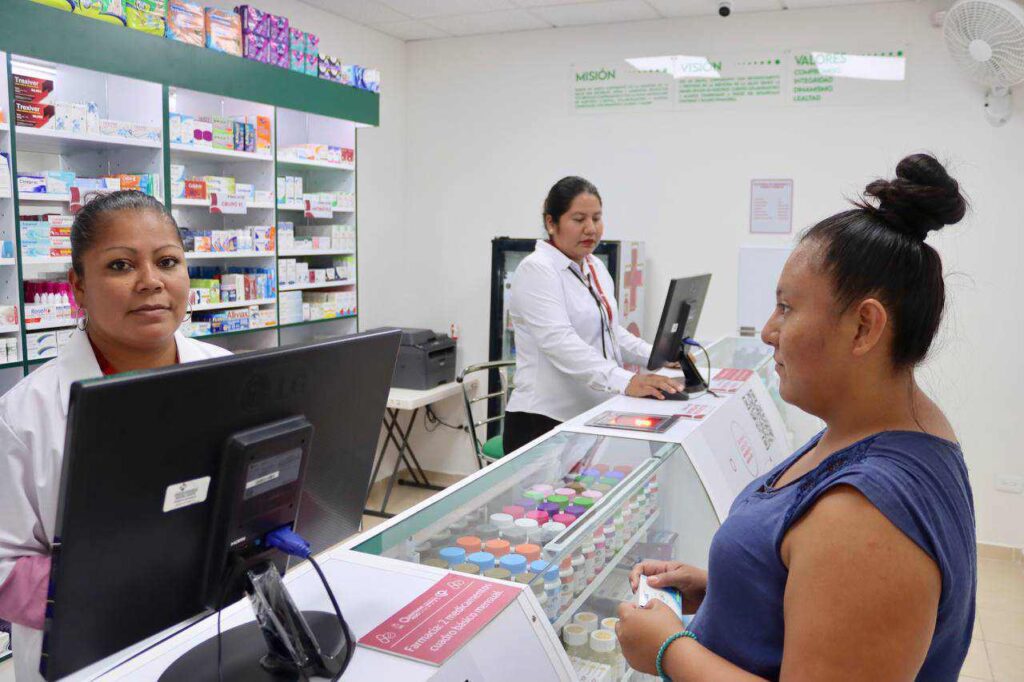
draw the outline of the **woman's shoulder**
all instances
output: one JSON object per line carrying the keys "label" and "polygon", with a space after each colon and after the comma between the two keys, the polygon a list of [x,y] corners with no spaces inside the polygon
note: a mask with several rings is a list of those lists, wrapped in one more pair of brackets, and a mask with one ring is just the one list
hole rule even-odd
{"label": "woman's shoulder", "polygon": [[0,397],[0,419],[13,429],[25,422],[24,415],[42,415],[60,407],[60,396],[57,360],[53,359],[42,365],[26,376]]}

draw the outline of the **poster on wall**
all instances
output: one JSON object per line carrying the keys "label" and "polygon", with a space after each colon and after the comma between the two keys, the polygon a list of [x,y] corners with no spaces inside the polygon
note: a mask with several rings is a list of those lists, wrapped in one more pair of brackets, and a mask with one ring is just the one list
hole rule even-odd
{"label": "poster on wall", "polygon": [[750,232],[754,234],[789,234],[792,230],[793,179],[753,179],[751,183],[750,206]]}
{"label": "poster on wall", "polygon": [[725,55],[666,55],[612,59],[600,63],[572,64],[570,74],[572,92],[571,109],[576,113],[595,113],[661,111],[686,111],[702,107],[798,106],[875,104],[879,101],[897,101],[907,95],[906,46],[858,52],[832,52],[809,49],[794,49]]}

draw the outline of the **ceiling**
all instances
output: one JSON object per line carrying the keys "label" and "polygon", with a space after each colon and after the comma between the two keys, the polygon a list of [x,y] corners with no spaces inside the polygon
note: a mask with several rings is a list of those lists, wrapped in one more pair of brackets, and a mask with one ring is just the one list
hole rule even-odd
{"label": "ceiling", "polygon": [[[394,37],[408,41],[564,27],[616,23],[678,17],[713,15],[718,12],[719,0],[302,0],[307,3]],[[732,0],[732,11],[736,13],[771,11],[899,0]]]}

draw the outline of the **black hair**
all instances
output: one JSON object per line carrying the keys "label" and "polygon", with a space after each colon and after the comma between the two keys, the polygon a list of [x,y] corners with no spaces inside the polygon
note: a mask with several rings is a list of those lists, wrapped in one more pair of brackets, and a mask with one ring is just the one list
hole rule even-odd
{"label": "black hair", "polygon": [[542,216],[542,220],[549,216],[557,226],[560,219],[569,209],[574,199],[581,194],[592,194],[603,204],[601,197],[595,185],[582,177],[574,176],[567,176],[555,183],[551,188],[544,202]]}
{"label": "black hair", "polygon": [[84,276],[82,261],[83,254],[93,245],[107,215],[113,212],[128,210],[138,211],[152,210],[157,212],[171,223],[180,243],[182,239],[175,219],[156,198],[137,190],[123,190],[105,194],[95,194],[87,200],[75,217],[71,230],[72,267],[79,277]]}
{"label": "black hair", "polygon": [[928,233],[958,222],[964,217],[969,205],[956,182],[937,159],[927,154],[914,154],[899,161],[894,180],[879,179],[868,184],[855,209],[831,216],[809,229],[800,241],[814,240],[823,247],[821,259],[826,273],[831,277],[840,308],[844,310],[862,297],[875,296],[887,308],[893,325],[892,361],[895,368],[913,367],[925,358],[938,329],[945,306],[945,290],[941,260],[934,248],[924,242]]}

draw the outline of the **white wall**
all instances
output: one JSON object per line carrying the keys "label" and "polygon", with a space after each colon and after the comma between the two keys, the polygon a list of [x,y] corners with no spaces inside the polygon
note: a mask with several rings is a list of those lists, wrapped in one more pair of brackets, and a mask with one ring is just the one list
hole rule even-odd
{"label": "white wall", "polygon": [[[607,237],[645,239],[649,261],[648,334],[670,277],[707,270],[715,274],[700,333],[707,338],[735,329],[737,248],[743,243],[777,243],[780,239],[748,235],[749,180],[758,176],[795,179],[795,224],[799,229],[844,208],[843,196],[855,193],[876,175],[892,175],[895,163],[908,152],[929,149],[948,161],[975,203],[970,218],[933,240],[946,261],[952,305],[941,344],[920,374],[958,427],[973,478],[980,540],[1024,546],[1024,497],[994,491],[996,472],[1024,473],[1018,422],[1022,407],[1014,389],[1024,378],[1018,352],[1024,345],[1019,194],[1024,184],[1024,107],[1005,128],[993,129],[982,117],[980,89],[961,78],[943,47],[940,32],[929,25],[929,3],[896,4],[713,17],[408,43],[406,53],[407,164],[405,230],[395,231],[422,249],[394,245],[394,254],[422,277],[422,286],[402,292],[392,286],[388,306],[407,296],[402,319],[444,330],[452,320],[462,325],[465,362],[486,359],[490,239],[497,235],[540,235],[540,204],[549,186],[562,175],[581,174],[596,182],[605,198]],[[683,113],[575,116],[569,112],[569,64],[644,55],[730,53],[775,47],[853,51],[908,43],[910,96],[903,102],[875,101],[856,107],[799,110],[767,107],[754,111],[706,110]],[[414,441],[428,468],[460,472],[472,466],[466,436],[419,433]],[[392,252],[364,248],[363,270],[380,267],[369,260]],[[361,214],[386,223],[375,212],[361,202]],[[364,164],[385,163],[364,151]],[[449,405],[446,414],[458,420],[458,405]]]}

